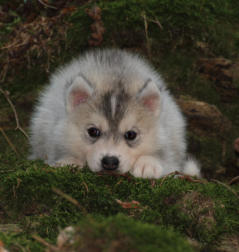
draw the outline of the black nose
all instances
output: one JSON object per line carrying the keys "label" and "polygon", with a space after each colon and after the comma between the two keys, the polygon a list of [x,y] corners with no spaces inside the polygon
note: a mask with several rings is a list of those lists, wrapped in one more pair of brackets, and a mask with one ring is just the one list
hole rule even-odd
{"label": "black nose", "polygon": [[103,157],[101,161],[101,166],[102,164],[103,169],[108,170],[114,170],[118,168],[119,164],[119,159],[117,157],[113,156],[106,156],[104,157]]}

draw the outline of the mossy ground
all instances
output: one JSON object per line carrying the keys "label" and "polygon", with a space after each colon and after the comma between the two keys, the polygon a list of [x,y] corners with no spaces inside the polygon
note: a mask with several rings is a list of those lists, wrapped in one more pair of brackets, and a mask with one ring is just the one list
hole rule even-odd
{"label": "mossy ground", "polygon": [[[123,176],[108,174],[95,174],[86,169],[79,171],[69,167],[55,169],[48,167],[40,162],[21,161],[12,159],[15,165],[14,171],[1,167],[2,174],[1,185],[1,223],[14,223],[23,230],[9,237],[18,237],[20,245],[26,244],[33,249],[35,245],[30,235],[37,234],[50,241],[54,241],[60,229],[66,226],[77,224],[90,215],[92,219],[96,219],[96,223],[90,229],[97,225],[98,218],[114,216],[120,213],[140,222],[144,229],[143,223],[149,223],[149,230],[158,230],[159,234],[158,240],[154,241],[154,231],[148,236],[148,243],[153,243],[152,246],[159,246],[161,240],[168,239],[167,236],[180,239],[188,237],[200,241],[202,247],[213,248],[224,234],[235,234],[239,229],[238,213],[239,199],[227,188],[222,185],[214,183],[207,183],[203,184],[186,181],[182,179],[170,177],[164,180],[151,181],[144,179],[136,179],[129,175]],[[77,200],[80,204],[80,208],[56,193],[53,188],[58,189]],[[124,208],[117,200],[124,202],[140,202],[135,206]],[[108,235],[123,227],[118,226],[117,221],[112,228],[108,227]],[[180,243],[168,244],[172,252],[177,248],[181,251]],[[2,239],[9,246],[13,240],[8,240],[7,235],[1,235]],[[126,226],[131,224],[136,225],[133,221],[126,218]],[[134,240],[135,234],[133,230],[129,236]],[[235,191],[239,189],[238,185],[231,188]],[[168,228],[170,231],[165,232],[160,231]]]}
{"label": "mossy ground", "polygon": [[[208,251],[220,250],[220,242],[239,235],[239,221],[238,216],[239,198],[235,195],[239,190],[238,184],[229,187],[216,182],[200,183],[173,177],[153,181],[133,178],[129,175],[123,176],[104,174],[95,174],[86,169],[78,171],[71,167],[53,169],[40,162],[27,161],[28,142],[20,131],[15,129],[15,118],[5,98],[1,94],[0,125],[17,150],[17,155],[12,149],[4,136],[0,134],[0,238],[11,251],[44,251],[45,247],[31,236],[37,234],[53,245],[61,228],[71,225],[78,225],[80,229],[81,249],[89,248],[93,251],[100,251],[90,245],[96,240],[97,247],[104,251],[189,251],[193,250]],[[144,1],[101,1],[84,1],[78,6],[75,1],[70,1],[66,8],[73,6],[74,10],[57,21],[66,27],[65,38],[60,41],[54,34],[47,46],[51,49],[50,57],[45,50],[40,56],[34,51],[29,52],[30,64],[16,65],[12,60],[0,86],[5,90],[10,91],[10,97],[15,105],[21,125],[26,131],[35,98],[47,80],[50,72],[60,65],[89,48],[88,40],[92,33],[90,27],[93,21],[84,10],[96,4],[102,9],[102,21],[105,28],[104,39],[100,46],[125,48],[144,54],[162,74],[174,95],[188,95],[217,106],[232,122],[232,129],[223,136],[218,133],[201,136],[189,133],[190,149],[199,159],[206,174],[209,178],[217,176],[215,171],[222,167],[226,169],[226,173],[219,177],[223,183],[236,174],[232,144],[239,131],[239,98],[236,92],[229,101],[223,102],[214,82],[203,79],[198,70],[197,62],[200,57],[225,57],[233,61],[237,60],[239,50],[238,15],[239,7],[237,1],[160,1],[156,0]],[[23,1],[14,1],[20,6],[12,11],[12,19],[2,27],[0,34],[0,46],[4,45],[15,28],[27,21],[18,14],[25,8]],[[39,6],[37,1],[25,1],[28,6],[36,15],[50,17],[54,15],[53,10]],[[54,187],[77,200],[81,206],[81,209],[53,191]],[[140,202],[125,209],[117,200],[124,202]],[[3,50],[0,56],[0,61],[4,69],[4,61],[9,52]],[[1,232],[7,224],[16,224],[7,232]],[[207,48],[198,48],[198,42],[203,43]],[[238,82],[233,83],[238,89]],[[51,1],[52,6],[58,2]]]}

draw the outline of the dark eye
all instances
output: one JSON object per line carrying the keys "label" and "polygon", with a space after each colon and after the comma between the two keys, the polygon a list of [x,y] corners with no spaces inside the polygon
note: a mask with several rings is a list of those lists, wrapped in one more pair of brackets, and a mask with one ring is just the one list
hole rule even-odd
{"label": "dark eye", "polygon": [[93,138],[97,138],[100,137],[101,133],[101,132],[98,128],[94,127],[90,127],[87,131],[88,131],[89,136]]}
{"label": "dark eye", "polygon": [[127,131],[124,135],[125,139],[129,141],[133,141],[137,136],[137,133],[135,131],[131,130],[129,131]]}

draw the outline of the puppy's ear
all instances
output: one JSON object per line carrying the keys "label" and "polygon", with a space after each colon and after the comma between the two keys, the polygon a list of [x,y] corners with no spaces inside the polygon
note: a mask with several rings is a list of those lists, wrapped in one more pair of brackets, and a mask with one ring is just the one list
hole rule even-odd
{"label": "puppy's ear", "polygon": [[147,80],[143,86],[139,91],[137,95],[137,97],[140,103],[146,108],[150,111],[156,114],[159,110],[160,94],[159,88],[156,85],[150,78],[149,80]]}
{"label": "puppy's ear", "polygon": [[67,96],[66,107],[68,112],[72,112],[74,109],[82,104],[87,102],[88,98],[89,99],[93,92],[93,89],[90,83],[86,79],[81,76],[77,76],[73,82],[70,86],[67,91]]}

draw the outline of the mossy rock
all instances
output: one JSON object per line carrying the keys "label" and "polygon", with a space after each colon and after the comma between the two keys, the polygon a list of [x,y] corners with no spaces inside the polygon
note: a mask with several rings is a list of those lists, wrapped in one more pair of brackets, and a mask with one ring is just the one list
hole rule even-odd
{"label": "mossy rock", "polygon": [[163,227],[150,224],[146,224],[132,219],[121,214],[103,219],[96,220],[89,216],[80,222],[73,229],[69,227],[62,231],[58,237],[57,247],[62,251],[136,251],[134,252],[141,251],[143,252],[148,251],[159,251],[166,252],[187,251],[189,252],[194,250],[185,239],[183,239],[181,235],[171,229],[166,229]]}

